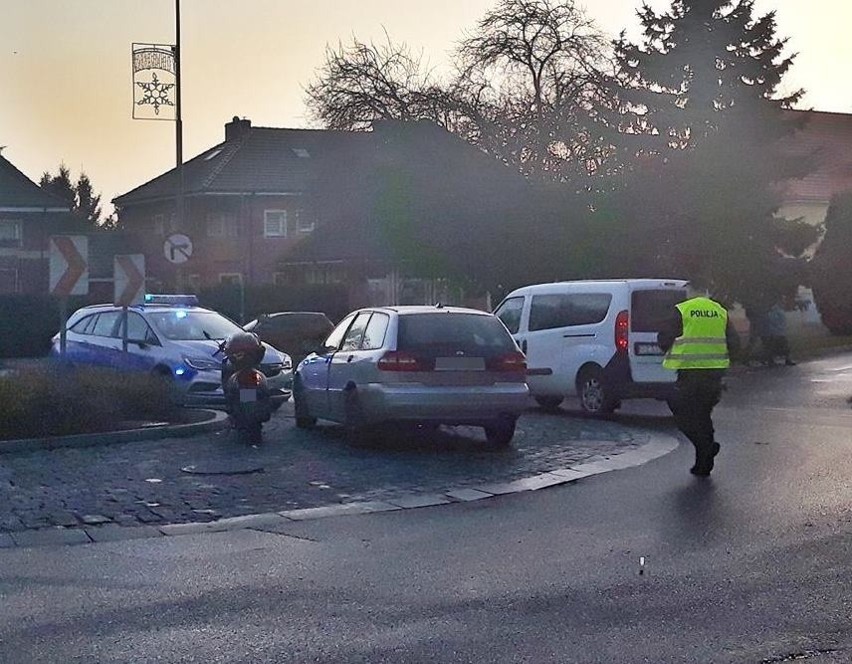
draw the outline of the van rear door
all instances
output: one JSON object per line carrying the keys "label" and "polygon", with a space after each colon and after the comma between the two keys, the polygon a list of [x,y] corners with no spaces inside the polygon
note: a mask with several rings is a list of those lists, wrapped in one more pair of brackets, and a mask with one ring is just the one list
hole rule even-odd
{"label": "van rear door", "polygon": [[657,342],[657,335],[663,328],[666,320],[670,318],[675,305],[687,299],[687,293],[684,282],[667,282],[661,281],[657,283],[637,285],[631,288],[629,354],[633,381],[640,383],[663,383],[674,382],[677,373],[662,367],[663,353]]}

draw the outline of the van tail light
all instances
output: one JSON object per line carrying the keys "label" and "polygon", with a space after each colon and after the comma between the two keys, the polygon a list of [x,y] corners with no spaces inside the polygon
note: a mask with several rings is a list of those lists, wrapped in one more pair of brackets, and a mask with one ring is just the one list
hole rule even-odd
{"label": "van tail light", "polygon": [[389,351],[382,356],[377,365],[378,369],[382,371],[399,372],[411,372],[424,370],[424,367],[420,364],[415,356],[404,351]]}
{"label": "van tail light", "polygon": [[260,387],[263,380],[263,376],[259,371],[253,370],[248,371],[242,371],[237,374],[237,383],[240,388],[247,389],[257,388]]}
{"label": "van tail light", "polygon": [[615,323],[615,344],[617,352],[626,353],[629,347],[629,314],[627,310],[622,310],[617,316]]}
{"label": "van tail light", "polygon": [[514,351],[507,354],[499,356],[489,363],[489,367],[490,371],[526,374],[527,367],[525,355],[518,351]]}

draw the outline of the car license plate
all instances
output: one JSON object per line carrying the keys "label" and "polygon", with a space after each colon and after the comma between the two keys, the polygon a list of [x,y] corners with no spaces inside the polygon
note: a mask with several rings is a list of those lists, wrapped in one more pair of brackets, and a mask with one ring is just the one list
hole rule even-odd
{"label": "car license plate", "polygon": [[257,389],[240,389],[240,403],[250,403],[258,401],[257,393]]}
{"label": "car license plate", "polygon": [[438,357],[435,361],[435,371],[485,371],[485,362],[483,358],[479,357]]}
{"label": "car license plate", "polygon": [[635,347],[635,351],[636,355],[655,355],[660,356],[664,354],[662,350],[658,344],[654,343],[637,343]]}

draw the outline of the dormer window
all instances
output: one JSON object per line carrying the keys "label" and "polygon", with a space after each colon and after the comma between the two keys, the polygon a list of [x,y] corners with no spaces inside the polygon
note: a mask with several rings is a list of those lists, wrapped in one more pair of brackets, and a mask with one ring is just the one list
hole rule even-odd
{"label": "dormer window", "polygon": [[307,149],[301,148],[292,148],[293,153],[300,158],[309,158],[310,154]]}

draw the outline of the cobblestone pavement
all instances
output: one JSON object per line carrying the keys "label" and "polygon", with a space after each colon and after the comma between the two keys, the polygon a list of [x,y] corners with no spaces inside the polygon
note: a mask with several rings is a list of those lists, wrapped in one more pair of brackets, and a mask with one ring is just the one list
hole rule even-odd
{"label": "cobblestone pavement", "polygon": [[[287,404],[264,429],[265,443],[256,449],[237,442],[231,430],[196,437],[95,447],[0,455],[0,533],[56,526],[71,527],[109,523],[128,525],[202,522],[230,516],[311,507],[360,500],[377,500],[462,488],[489,482],[507,481],[614,455],[639,447],[650,440],[650,434],[612,421],[596,421],[561,412],[551,415],[533,408],[520,419],[512,447],[501,450],[488,450],[481,429],[469,427],[443,428],[436,433],[394,429],[358,445],[348,442],[340,428],[330,424],[307,431],[295,429],[291,405]],[[247,471],[240,474],[191,474],[182,469],[192,467],[221,470],[210,465]]]}

